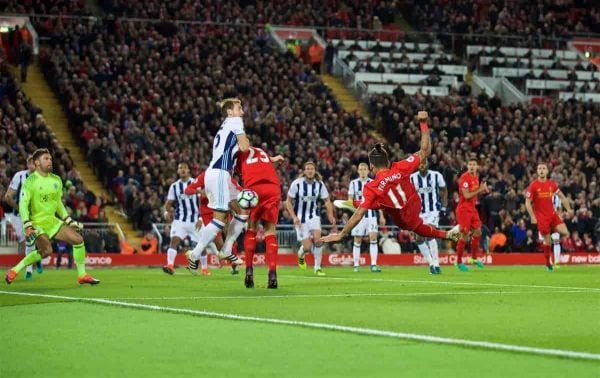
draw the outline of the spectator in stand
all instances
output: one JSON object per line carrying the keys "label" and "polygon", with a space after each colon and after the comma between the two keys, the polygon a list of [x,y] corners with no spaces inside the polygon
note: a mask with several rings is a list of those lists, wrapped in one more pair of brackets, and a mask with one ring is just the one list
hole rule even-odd
{"label": "spectator in stand", "polygon": [[489,250],[491,252],[505,252],[506,250],[507,242],[507,238],[505,234],[500,231],[499,227],[495,227],[494,232],[491,237],[490,241]]}
{"label": "spectator in stand", "polygon": [[153,232],[147,232],[144,236],[141,243],[140,250],[137,254],[144,255],[152,255],[158,253],[158,240]]}

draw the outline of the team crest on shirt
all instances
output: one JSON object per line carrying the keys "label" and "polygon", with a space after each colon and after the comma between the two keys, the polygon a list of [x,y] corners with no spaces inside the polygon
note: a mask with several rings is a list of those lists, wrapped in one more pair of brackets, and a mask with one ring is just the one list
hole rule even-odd
{"label": "team crest on shirt", "polygon": [[56,183],[53,184],[54,189],[58,189],[58,184]]}

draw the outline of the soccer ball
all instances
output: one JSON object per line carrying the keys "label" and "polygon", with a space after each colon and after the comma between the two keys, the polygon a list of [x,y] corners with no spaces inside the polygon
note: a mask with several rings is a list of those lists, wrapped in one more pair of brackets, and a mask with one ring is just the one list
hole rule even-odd
{"label": "soccer ball", "polygon": [[256,207],[259,201],[259,198],[257,194],[253,191],[248,189],[244,189],[238,194],[237,201],[241,208],[246,209],[250,209]]}

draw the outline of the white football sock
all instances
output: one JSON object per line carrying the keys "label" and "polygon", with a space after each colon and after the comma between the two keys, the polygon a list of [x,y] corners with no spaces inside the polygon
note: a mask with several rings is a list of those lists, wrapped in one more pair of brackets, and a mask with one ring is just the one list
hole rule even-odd
{"label": "white football sock", "polygon": [[217,255],[218,257],[219,252],[218,248],[217,248],[215,243],[214,242],[210,242],[212,243],[209,243],[208,247],[213,255]]}
{"label": "white football sock", "polygon": [[555,241],[553,245],[554,261],[555,265],[557,263],[560,263],[560,259],[561,249],[560,243]]}
{"label": "white football sock", "polygon": [[354,243],[353,246],[353,259],[354,265],[355,267],[359,266],[360,256],[360,249],[361,245],[359,244]]}
{"label": "white football sock", "polygon": [[378,251],[378,246],[377,241],[370,241],[369,248],[370,255],[371,261],[371,265],[377,265]]}
{"label": "white football sock", "polygon": [[232,248],[234,243],[237,239],[243,230],[247,222],[248,215],[243,215],[235,214],[229,225],[227,235],[222,251],[225,256],[230,256],[232,253]]}
{"label": "white football sock", "polygon": [[[29,246],[31,245],[26,244],[25,250],[25,254],[26,256],[36,249],[37,248],[33,245]],[[31,264],[26,267],[26,272],[28,273],[32,273],[34,264]],[[41,261],[40,262],[41,264]]]}
{"label": "white football sock", "polygon": [[200,260],[201,268],[202,269],[206,269],[208,266],[207,258],[207,254],[205,253],[201,255],[199,259]]}
{"label": "white football sock", "polygon": [[194,248],[190,257],[194,260],[198,260],[204,250],[209,243],[213,242],[216,236],[224,227],[224,223],[219,221],[220,220],[213,219],[209,224],[203,227],[200,231],[199,237],[199,241]]}
{"label": "white football sock", "polygon": [[312,250],[314,257],[314,269],[315,271],[321,269],[322,254],[322,250],[323,246],[322,245],[318,247],[314,245],[313,246]]}
{"label": "white football sock", "polygon": [[177,253],[176,249],[169,247],[167,251],[167,264],[170,265],[174,265],[175,260]]}
{"label": "white football sock", "polygon": [[436,239],[432,238],[428,241],[428,242],[430,254],[431,255],[432,263],[435,267],[439,267],[439,261],[438,244]]}
{"label": "white football sock", "polygon": [[418,248],[419,250],[430,266],[432,265],[432,260],[429,249],[429,245],[428,245],[427,241],[426,241],[419,244],[418,243]]}
{"label": "white football sock", "polygon": [[297,253],[299,257],[303,257],[305,253],[302,243],[299,248]]}

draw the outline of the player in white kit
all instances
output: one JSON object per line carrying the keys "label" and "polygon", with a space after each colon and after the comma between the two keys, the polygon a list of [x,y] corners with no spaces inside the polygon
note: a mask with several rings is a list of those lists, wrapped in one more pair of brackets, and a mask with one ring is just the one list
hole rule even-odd
{"label": "player in white kit", "polygon": [[[428,169],[428,162],[425,158],[419,166],[419,170],[410,175],[410,179],[417,192],[421,198],[422,207],[420,216],[424,223],[437,227],[439,226],[440,211],[445,211],[447,204],[447,190],[445,181],[441,172]],[[438,247],[437,240],[433,238],[425,238],[418,236],[417,240],[418,244],[418,248],[429,264],[429,269],[431,274],[441,274],[441,269],[439,264]]]}
{"label": "player in white kit", "polygon": [[[363,237],[369,236],[369,249],[371,261],[371,272],[381,272],[381,269],[377,266],[378,248],[378,243],[377,239],[378,233],[378,221],[381,226],[385,225],[385,218],[382,210],[368,210],[358,224],[352,229],[351,234],[353,237],[353,258],[354,272],[358,272],[360,263],[360,249]],[[363,191],[364,185],[373,180],[368,177],[369,171],[369,166],[365,163],[360,163],[358,167],[359,178],[350,181],[348,192],[348,200],[355,204],[360,203],[363,198]]]}
{"label": "player in white kit", "polygon": [[[561,251],[560,238],[560,234],[557,232],[552,232],[551,237],[553,244],[553,258],[554,256],[553,262],[554,268],[560,268],[560,257]],[[557,213],[562,213],[562,204],[560,198],[557,194],[554,194],[552,199],[553,201],[553,206]],[[543,240],[543,238],[540,234],[540,240]]]}
{"label": "player in white kit", "polygon": [[[27,157],[27,167],[28,169],[17,172],[13,177],[5,194],[4,200],[14,209],[12,214],[7,214],[7,218],[13,227],[18,238],[19,246],[19,254],[24,252],[26,256],[35,249],[35,245],[27,245],[25,241],[25,235],[23,229],[23,224],[18,212],[22,186],[27,178],[35,169],[35,165],[31,156]],[[33,264],[26,267],[26,272],[25,279],[30,280],[32,277]],[[43,270],[40,260],[36,265],[38,273],[42,274]]]}
{"label": "player in white kit", "polygon": [[234,169],[237,151],[245,152],[251,146],[245,132],[242,117],[244,113],[240,100],[235,98],[224,99],[220,104],[223,116],[226,117],[214,138],[212,155],[212,159],[205,174],[205,193],[209,202],[208,207],[214,210],[213,220],[200,230],[199,241],[194,249],[187,254],[188,260],[188,269],[192,272],[197,272],[199,259],[206,247],[214,240],[216,236],[225,226],[230,210],[233,216],[229,224],[226,239],[219,257],[223,260],[228,260],[234,265],[242,265],[243,261],[232,253],[233,244],[245,227],[248,217],[248,212],[240,208],[237,202],[238,190],[231,181],[231,174]]}
{"label": "player in white kit", "polygon": [[174,264],[178,248],[181,242],[188,236],[194,243],[198,243],[198,233],[196,229],[196,223],[199,217],[199,203],[197,195],[188,195],[184,193],[186,188],[193,180],[190,176],[190,171],[187,163],[179,163],[177,171],[179,176],[178,180],[171,184],[167,196],[167,200],[165,204],[165,211],[164,218],[167,223],[171,222],[170,243],[167,253],[167,264],[163,268],[164,272],[171,275],[174,274]]}
{"label": "player in white kit", "polygon": [[311,251],[314,256],[314,271],[317,276],[326,276],[321,267],[323,242],[321,240],[321,226],[320,209],[319,200],[323,201],[327,212],[327,216],[330,223],[335,226],[336,222],[333,212],[333,207],[329,197],[329,194],[320,174],[316,170],[316,165],[312,162],[307,162],[304,166],[304,170],[303,174],[291,183],[288,192],[286,202],[286,208],[293,218],[298,240],[302,244],[298,252],[298,264],[301,269],[305,269],[306,267],[304,256],[305,251]]}

